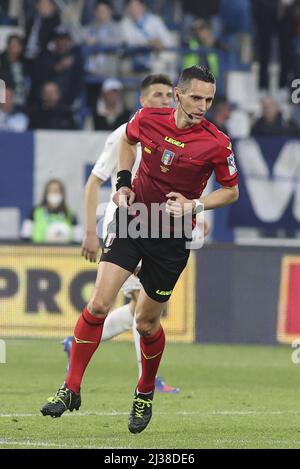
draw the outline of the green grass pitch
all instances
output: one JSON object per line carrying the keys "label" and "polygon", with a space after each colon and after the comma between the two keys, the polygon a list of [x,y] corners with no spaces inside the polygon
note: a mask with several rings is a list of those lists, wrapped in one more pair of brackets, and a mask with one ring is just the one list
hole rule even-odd
{"label": "green grass pitch", "polygon": [[127,428],[127,419],[136,382],[136,367],[134,347],[131,343],[110,342],[101,344],[86,373],[82,389],[83,402],[79,412],[66,413],[59,419],[44,418],[38,410],[63,381],[66,359],[58,340],[7,340],[7,364],[0,364],[1,383],[0,388],[0,448],[127,448],[131,449],[144,448],[300,448],[300,365],[292,364],[290,347],[233,346],[168,344],[159,372],[169,384],[181,387],[180,395],[155,395],[152,420],[143,434],[131,435]]}

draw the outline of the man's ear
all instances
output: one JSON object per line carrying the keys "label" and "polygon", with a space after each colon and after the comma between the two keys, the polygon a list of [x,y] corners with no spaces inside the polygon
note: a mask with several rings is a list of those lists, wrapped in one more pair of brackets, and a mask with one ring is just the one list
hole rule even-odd
{"label": "man's ear", "polygon": [[176,102],[179,102],[180,98],[180,89],[177,87],[175,87],[174,90],[174,98]]}

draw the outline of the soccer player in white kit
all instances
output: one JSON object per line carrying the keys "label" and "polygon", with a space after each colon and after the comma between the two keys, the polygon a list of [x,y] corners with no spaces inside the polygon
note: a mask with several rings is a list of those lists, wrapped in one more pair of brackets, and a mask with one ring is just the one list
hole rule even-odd
{"label": "soccer player in white kit", "polygon": [[[97,229],[96,213],[99,200],[98,195],[99,187],[111,177],[112,192],[110,201],[105,212],[101,239],[106,239],[108,224],[112,221],[114,213],[117,207],[112,200],[115,191],[117,174],[117,148],[121,137],[124,133],[127,123],[124,123],[108,136],[104,148],[92,170],[86,185],[85,194],[85,234],[82,246],[82,255],[91,262],[96,262],[100,244]],[[130,298],[130,302],[110,312],[105,321],[102,336],[102,341],[108,340],[132,328],[137,356],[139,375],[141,375],[141,361],[140,336],[136,329],[134,315],[136,303],[141,286],[138,276],[132,275],[124,284],[122,288],[123,293]],[[161,74],[153,74],[146,77],[141,84],[140,101],[141,107],[171,107],[173,99],[173,85],[168,76]],[[162,378],[157,377],[155,383],[156,391],[166,393],[175,394],[179,392],[178,388],[166,385]],[[135,164],[132,172],[134,176],[139,165],[141,156],[141,150],[138,144]],[[72,340],[72,336],[63,341],[65,351],[70,355]]]}

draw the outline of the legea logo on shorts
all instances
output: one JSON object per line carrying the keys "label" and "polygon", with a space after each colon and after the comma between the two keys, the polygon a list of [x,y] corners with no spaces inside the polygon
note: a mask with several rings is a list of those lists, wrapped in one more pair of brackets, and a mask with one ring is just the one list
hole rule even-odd
{"label": "legea logo on shorts", "polygon": [[0,340],[0,365],[2,362],[2,364],[6,363],[6,344],[4,340]]}
{"label": "legea logo on shorts", "polygon": [[167,291],[163,291],[158,289],[157,291],[156,289],[156,294],[164,296],[169,296],[171,295],[173,290]]}
{"label": "legea logo on shorts", "polygon": [[0,104],[4,104],[6,101],[6,86],[4,81],[2,80],[0,80]]}

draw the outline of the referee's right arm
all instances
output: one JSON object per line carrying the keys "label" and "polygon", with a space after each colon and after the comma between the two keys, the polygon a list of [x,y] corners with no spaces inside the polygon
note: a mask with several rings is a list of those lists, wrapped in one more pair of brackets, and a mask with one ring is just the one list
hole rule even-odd
{"label": "referee's right arm", "polygon": [[130,141],[124,132],[120,140],[118,152],[118,168],[117,179],[116,192],[113,198],[114,203],[119,206],[123,206],[127,207],[131,205],[135,199],[135,195],[132,190],[131,181],[131,173],[136,157],[136,142]]}
{"label": "referee's right arm", "polygon": [[129,140],[125,132],[121,137],[118,152],[118,171],[127,170],[131,172],[136,158],[136,142],[133,142]]}

